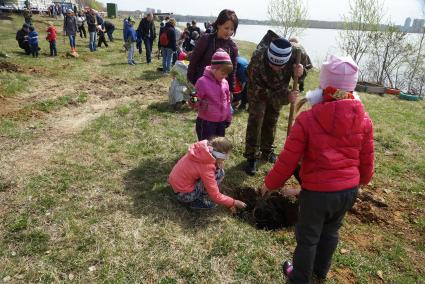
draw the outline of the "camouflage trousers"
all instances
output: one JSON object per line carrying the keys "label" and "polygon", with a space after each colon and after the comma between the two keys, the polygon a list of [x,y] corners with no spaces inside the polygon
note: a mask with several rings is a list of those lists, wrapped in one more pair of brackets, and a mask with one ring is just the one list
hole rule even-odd
{"label": "camouflage trousers", "polygon": [[267,155],[275,150],[274,140],[276,132],[276,128],[282,106],[287,103],[287,97],[283,98],[277,98],[268,93],[264,90],[261,91],[253,89],[248,89],[249,115],[246,133],[246,143],[244,157],[248,159],[258,159],[261,154]]}

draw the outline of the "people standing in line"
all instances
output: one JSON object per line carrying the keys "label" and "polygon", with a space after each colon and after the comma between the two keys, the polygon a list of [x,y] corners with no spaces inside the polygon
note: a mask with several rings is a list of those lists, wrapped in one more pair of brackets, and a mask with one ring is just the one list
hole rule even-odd
{"label": "people standing in line", "polygon": [[298,116],[274,167],[268,174],[261,189],[262,195],[271,190],[282,188],[301,162],[300,178],[301,182],[301,191],[298,190],[299,212],[295,229],[296,245],[293,257],[293,264],[287,260],[283,265],[283,272],[288,278],[288,283],[309,283],[313,274],[319,283],[325,283],[331,265],[331,261],[339,241],[339,231],[346,213],[355,203],[360,185],[367,185],[372,179],[374,168],[374,152],[373,125],[360,99],[354,92],[358,77],[358,67],[351,57],[342,57],[332,56],[321,66],[320,77],[320,88],[310,92],[297,104],[296,109],[301,109],[303,103],[308,101],[313,107]]}
{"label": "people standing in line", "polygon": [[[247,164],[244,169],[248,175],[255,175],[257,170],[257,159],[261,159],[270,163],[274,163],[276,159],[274,140],[275,140],[276,128],[280,112],[283,106],[296,101],[299,91],[289,89],[289,85],[291,78],[298,77],[303,74],[304,68],[302,64],[295,66],[295,53],[291,44],[288,40],[279,37],[270,30],[267,35],[272,33],[275,39],[268,43],[261,42],[258,48],[254,52],[248,67],[248,92],[249,114],[246,134],[245,151],[244,156],[247,160]],[[301,62],[305,61],[305,54],[301,53]]]}
{"label": "people standing in line", "polygon": [[106,33],[108,36],[109,41],[112,42],[114,41],[113,34],[113,33],[115,30],[115,26],[112,22],[108,21],[104,21],[104,28],[106,32]]}
{"label": "people standing in line", "polygon": [[101,47],[102,43],[104,44],[107,49],[108,45],[105,37],[105,32],[104,28],[100,25],[99,24],[97,28],[98,36],[98,45],[96,46]]}
{"label": "people standing in line", "polygon": [[57,50],[56,46],[57,32],[55,27],[54,26],[53,22],[49,22],[49,25],[47,29],[47,33],[46,40],[50,41],[49,42],[50,54],[50,56],[57,56]]}
{"label": "people standing in line", "polygon": [[[152,13],[149,13],[141,20],[137,29],[137,34],[140,35],[140,36],[143,41],[145,47],[146,57],[146,61],[149,65],[150,64],[152,60],[152,51],[153,43],[156,38],[156,31]],[[141,47],[138,52],[141,53]]]}
{"label": "people standing in line", "polygon": [[17,31],[16,35],[16,39],[20,48],[24,50],[27,55],[31,54],[31,50],[28,39],[29,29],[29,25],[25,23],[24,23],[21,29]]}
{"label": "people standing in line", "polygon": [[29,32],[28,36],[29,44],[31,49],[31,53],[33,57],[38,57],[39,53],[38,37],[38,33],[35,31],[35,27],[34,26],[30,26],[29,28]]}
{"label": "people standing in line", "polygon": [[87,36],[85,26],[86,18],[82,12],[78,12],[77,17],[77,21],[78,31],[80,35],[80,38],[86,38]]}
{"label": "people standing in line", "polygon": [[197,80],[201,77],[206,66],[210,64],[212,56],[219,48],[224,49],[230,56],[233,66],[233,71],[227,78],[231,92],[233,92],[234,87],[236,67],[237,65],[236,59],[238,55],[238,49],[235,43],[231,38],[236,32],[238,25],[238,19],[234,11],[225,9],[221,11],[213,25],[215,32],[211,34],[203,34],[198,40],[192,54],[191,53],[190,62],[188,68],[187,77],[188,81],[195,85]]}
{"label": "people standing in line", "polygon": [[159,42],[160,40],[160,45],[162,48],[163,64],[163,68],[162,73],[167,74],[171,71],[171,67],[173,58],[173,54],[175,53],[177,49],[177,45],[176,36],[174,28],[176,24],[176,20],[174,18],[170,18],[169,20],[161,32]]}
{"label": "people standing in line", "polygon": [[199,141],[218,136],[224,137],[226,128],[228,128],[232,120],[231,98],[228,81],[225,79],[233,70],[233,65],[230,57],[228,53],[222,49],[218,49],[212,57],[211,64],[205,68],[203,76],[197,80],[195,85],[196,93],[196,102],[191,104],[198,110],[198,115],[196,121],[196,132]]}
{"label": "people standing in line", "polygon": [[137,40],[137,34],[134,28],[135,22],[133,18],[131,17],[129,17],[128,21],[128,25],[126,33],[125,40],[127,44],[128,48],[128,64],[131,65],[135,65],[136,63],[134,59],[134,51],[135,43]]}
{"label": "people standing in line", "polygon": [[91,52],[97,51],[96,50],[96,33],[97,29],[95,12],[94,10],[88,7],[86,7],[86,19],[88,27],[89,37],[89,48]]}

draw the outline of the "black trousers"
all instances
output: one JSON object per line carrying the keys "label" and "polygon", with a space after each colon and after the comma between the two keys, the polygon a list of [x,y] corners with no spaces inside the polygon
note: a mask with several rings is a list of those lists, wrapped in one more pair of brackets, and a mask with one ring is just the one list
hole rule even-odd
{"label": "black trousers", "polygon": [[87,34],[86,31],[85,26],[83,25],[80,27],[78,27],[78,31],[80,35],[81,38],[83,38],[83,35],[85,39]]}
{"label": "black trousers", "polygon": [[102,35],[99,35],[98,40],[98,45],[96,46],[101,47],[102,43],[106,46],[104,47],[108,47],[108,45],[106,41],[106,39],[104,35],[100,36]]}
{"label": "black trousers", "polygon": [[289,278],[289,282],[299,284],[309,283],[312,273],[313,273],[319,278],[326,278],[328,272],[330,268],[332,257],[339,241],[339,229],[346,213],[354,205],[358,191],[358,187],[336,192],[317,192],[305,190],[301,191],[299,199],[299,217],[295,229],[295,233],[297,244],[293,258],[293,262],[294,268]]}

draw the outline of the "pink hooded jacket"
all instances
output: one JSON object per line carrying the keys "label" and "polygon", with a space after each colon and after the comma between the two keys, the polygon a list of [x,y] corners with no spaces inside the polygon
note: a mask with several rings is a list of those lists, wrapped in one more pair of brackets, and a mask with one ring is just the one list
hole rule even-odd
{"label": "pink hooded jacket", "polygon": [[201,101],[194,106],[198,109],[198,117],[211,122],[222,122],[224,121],[231,122],[232,118],[230,103],[230,97],[229,84],[225,78],[221,82],[216,80],[211,70],[211,66],[207,66],[204,71],[203,76],[197,80],[195,87],[197,91],[197,95],[200,100]]}
{"label": "pink hooded jacket", "polygon": [[207,139],[196,143],[190,146],[187,154],[180,159],[174,167],[169,175],[168,182],[176,193],[182,192],[183,193],[193,191],[198,180],[201,179],[210,198],[213,202],[229,207],[234,206],[234,199],[220,193],[215,177],[216,165],[216,159],[210,154],[210,149],[207,144]]}

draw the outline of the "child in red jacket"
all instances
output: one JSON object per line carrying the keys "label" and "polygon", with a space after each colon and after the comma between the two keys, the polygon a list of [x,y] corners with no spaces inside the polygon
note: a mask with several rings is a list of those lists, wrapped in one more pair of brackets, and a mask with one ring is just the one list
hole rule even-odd
{"label": "child in red jacket", "polygon": [[223,137],[216,137],[209,140],[200,141],[190,146],[188,153],[180,159],[171,171],[168,181],[172,187],[178,201],[187,204],[192,208],[197,209],[210,209],[216,207],[216,204],[220,204],[230,208],[233,212],[236,207],[240,209],[246,207],[245,203],[220,193],[219,185],[224,178],[224,164],[232,148],[231,142],[227,139]]}
{"label": "child in red jacket", "polygon": [[373,132],[372,122],[357,95],[353,93],[358,78],[358,67],[351,57],[339,57],[331,56],[329,60],[323,63],[320,74],[320,89],[307,93],[307,99],[313,106],[310,110],[302,112],[297,118],[276,163],[265,179],[261,193],[281,188],[294,172],[300,160],[301,166],[300,176],[302,189],[299,198],[299,216],[295,231],[297,245],[293,258],[293,266],[289,261],[283,264],[284,273],[288,278],[288,283],[309,283],[312,273],[318,279],[325,279],[330,268],[332,255],[336,249],[339,238],[339,230],[346,212],[352,207],[356,199],[359,185],[367,185],[371,179],[373,174],[374,155]]}
{"label": "child in red jacket", "polygon": [[50,56],[57,56],[56,41],[56,29],[53,24],[53,22],[48,22],[49,25],[47,29],[47,35],[46,40],[50,41],[49,42],[50,48]]}

